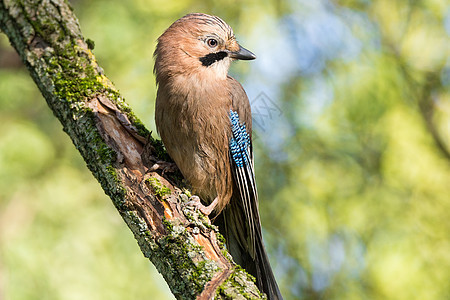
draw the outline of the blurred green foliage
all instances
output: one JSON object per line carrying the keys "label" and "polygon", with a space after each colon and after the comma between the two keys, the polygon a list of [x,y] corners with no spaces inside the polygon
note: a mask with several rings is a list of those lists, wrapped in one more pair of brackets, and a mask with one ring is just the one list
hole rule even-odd
{"label": "blurred green foliage", "polygon": [[[259,57],[253,63],[238,62],[230,72],[242,82],[252,102],[254,117],[256,168],[264,235],[274,269],[286,299],[450,299],[450,4],[444,0],[402,1],[377,0],[307,1],[173,1],[142,0],[124,1],[72,1],[85,37],[94,40],[97,59],[138,115],[151,130],[155,130],[153,119],[155,92],[152,55],[157,37],[176,19],[189,12],[197,11],[218,15],[232,25],[239,41]],[[162,278],[140,252],[136,242],[64,133],[26,71],[18,62],[4,35],[0,35],[0,230],[0,299],[173,299]]]}

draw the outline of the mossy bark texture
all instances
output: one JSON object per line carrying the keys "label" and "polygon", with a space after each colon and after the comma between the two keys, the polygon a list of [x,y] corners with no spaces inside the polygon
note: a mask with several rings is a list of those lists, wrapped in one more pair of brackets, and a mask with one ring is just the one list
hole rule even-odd
{"label": "mossy bark texture", "polygon": [[[219,240],[217,231],[207,219],[182,204],[189,199],[189,193],[180,190],[176,179],[161,175],[161,171],[152,171],[152,166],[166,157],[160,142],[155,140],[136,117],[98,65],[91,50],[93,44],[84,40],[78,22],[68,2],[63,0],[0,0],[0,28],[8,36],[12,46],[16,49],[48,104],[83,157],[88,167],[111,199],[126,223],[132,231],[144,255],[152,261],[166,280],[174,295],[179,299],[260,299],[264,297],[257,289],[251,277],[235,265]],[[145,160],[141,156],[142,152],[147,153]]]}

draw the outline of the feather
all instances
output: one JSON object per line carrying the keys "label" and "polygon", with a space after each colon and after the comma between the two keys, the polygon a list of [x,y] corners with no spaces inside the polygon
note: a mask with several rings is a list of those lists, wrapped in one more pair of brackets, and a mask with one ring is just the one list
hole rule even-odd
{"label": "feather", "polygon": [[232,134],[230,140],[229,152],[232,172],[238,195],[232,198],[229,209],[224,212],[225,214],[226,227],[234,228],[235,237],[230,239],[230,233],[227,234],[227,240],[236,241],[239,247],[235,246],[230,247],[233,257],[240,257],[239,263],[249,272],[253,274],[257,280],[258,286],[268,295],[269,299],[283,299],[276,282],[263,244],[259,213],[258,208],[258,197],[256,185],[253,158],[250,134],[247,130],[245,123],[240,122],[239,116],[236,111],[230,110],[229,114]]}

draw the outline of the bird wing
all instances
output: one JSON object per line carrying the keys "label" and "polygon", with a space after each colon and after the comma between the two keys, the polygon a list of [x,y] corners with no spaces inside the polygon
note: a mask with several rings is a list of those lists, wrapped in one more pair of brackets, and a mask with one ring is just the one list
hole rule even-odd
{"label": "bird wing", "polygon": [[258,198],[255,178],[251,134],[251,112],[249,100],[241,85],[234,78],[228,77],[232,102],[232,107],[229,113],[231,128],[229,151],[230,160],[234,183],[233,195],[228,207],[224,212],[225,234],[230,252],[237,263],[243,267],[251,274],[255,276],[258,287],[267,294],[269,300],[279,300],[283,299],[275,279],[263,242],[258,206]]}
{"label": "bird wing", "polygon": [[233,206],[240,206],[241,210],[244,214],[235,215],[235,222],[241,227],[237,235],[237,240],[242,248],[246,249],[252,258],[255,259],[256,251],[256,241],[261,235],[261,229],[258,208],[258,200],[254,169],[252,145],[251,134],[251,113],[250,104],[247,96],[241,85],[229,76],[229,80],[231,88],[232,108],[229,113],[231,124],[232,133],[230,139],[229,152],[231,164],[231,168],[237,193],[237,197],[240,201]]}

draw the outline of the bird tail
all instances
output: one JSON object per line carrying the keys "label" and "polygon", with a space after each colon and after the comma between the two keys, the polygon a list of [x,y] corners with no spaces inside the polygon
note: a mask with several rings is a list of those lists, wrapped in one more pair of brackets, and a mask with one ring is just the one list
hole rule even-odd
{"label": "bird tail", "polygon": [[276,299],[283,299],[280,292],[279,288],[274,276],[265,248],[263,243],[262,236],[257,237],[256,244],[256,257],[254,263],[256,266],[256,278],[260,278],[260,280],[257,279],[257,283],[258,287],[264,291],[267,295],[269,300]]}
{"label": "bird tail", "polygon": [[245,215],[239,205],[232,199],[229,205],[223,212],[216,222],[223,223],[218,225],[221,233],[225,238],[227,242],[227,247],[233,258],[236,263],[241,266],[250,274],[256,278],[256,283],[259,289],[266,294],[269,300],[281,300],[283,299],[276,281],[263,243],[259,214],[257,215],[253,224],[255,230],[254,245],[249,245],[248,232],[248,221],[245,220]]}

